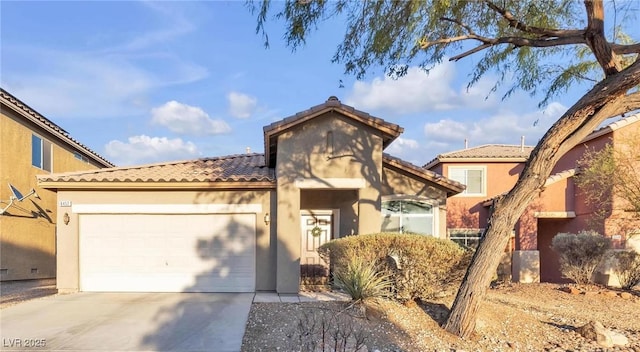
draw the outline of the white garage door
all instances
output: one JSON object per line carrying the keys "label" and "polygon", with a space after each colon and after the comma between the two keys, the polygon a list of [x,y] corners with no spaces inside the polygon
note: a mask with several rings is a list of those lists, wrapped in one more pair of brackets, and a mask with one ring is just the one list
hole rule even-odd
{"label": "white garage door", "polygon": [[255,288],[255,214],[181,214],[177,215],[143,214],[80,214],[80,287],[81,291],[116,292],[253,292]]}

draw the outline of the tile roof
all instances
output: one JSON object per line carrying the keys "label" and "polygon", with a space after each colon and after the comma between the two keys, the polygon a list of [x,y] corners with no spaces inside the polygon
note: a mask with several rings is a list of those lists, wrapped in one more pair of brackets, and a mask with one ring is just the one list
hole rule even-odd
{"label": "tile roof", "polygon": [[266,167],[264,161],[264,154],[247,154],[182,161],[127,167],[102,169],[87,171],[37,176],[39,182],[99,182],[103,183],[116,182],[134,183],[139,182],[245,182],[276,182],[273,170]]}
{"label": "tile roof", "polygon": [[452,158],[509,158],[528,157],[534,147],[532,146],[509,145],[499,144],[489,144],[451,152],[438,155],[441,157]]}
{"label": "tile roof", "polygon": [[114,165],[106,159],[78,141],[70,136],[69,133],[56,124],[39,113],[2,88],[0,88],[0,97],[2,102],[17,112],[22,116],[38,125],[42,128],[55,135],[75,149],[76,149],[82,152],[99,164],[105,167],[113,167]]}
{"label": "tile roof", "polygon": [[446,194],[453,195],[462,192],[466,187],[466,186],[454,180],[448,178],[435,172],[426,169],[385,153],[383,153],[383,163],[392,166],[410,173],[423,179],[434,183],[448,190]]}
{"label": "tile roof", "polygon": [[640,121],[640,113],[635,113],[637,114],[627,116],[616,120],[602,127],[597,129],[587,136],[582,142],[586,142],[606,134]]}
{"label": "tile roof", "polygon": [[524,161],[528,158],[531,152],[535,148],[532,146],[510,145],[500,144],[488,144],[475,147],[440,154],[435,158],[427,163],[424,167],[429,168],[443,161],[455,161],[458,159],[516,159]]}
{"label": "tile roof", "polygon": [[397,138],[404,130],[403,128],[398,125],[391,123],[362,111],[358,110],[351,106],[343,104],[337,97],[331,96],[325,102],[268,125],[263,128],[264,134],[265,152],[268,156],[267,165],[271,167],[275,166],[275,158],[277,151],[277,136],[289,129],[312,118],[323,114],[330,111],[336,111],[359,122],[377,129],[383,133],[383,148],[387,146]]}

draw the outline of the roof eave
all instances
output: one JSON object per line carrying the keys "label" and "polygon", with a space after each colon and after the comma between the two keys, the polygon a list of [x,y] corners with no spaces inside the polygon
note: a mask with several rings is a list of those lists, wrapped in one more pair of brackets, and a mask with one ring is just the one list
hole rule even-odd
{"label": "roof eave", "polygon": [[382,163],[391,167],[408,173],[412,175],[431,182],[434,183],[446,191],[448,197],[461,193],[466,187],[463,185],[451,182],[445,177],[441,175],[437,175],[440,177],[434,177],[431,173],[433,171],[425,172],[429,170],[422,171],[415,167],[408,167],[397,161],[392,158],[384,158]]}
{"label": "roof eave", "polygon": [[38,182],[39,187],[51,190],[119,190],[194,190],[213,189],[217,190],[226,189],[276,189],[276,181],[235,181],[213,182],[109,182],[75,181],[39,181]]}
{"label": "roof eave", "polygon": [[521,162],[525,162],[529,159],[526,157],[458,157],[444,157],[438,159],[436,163],[432,162],[426,165],[425,164],[425,168],[429,168],[438,164],[439,163],[458,163],[463,162],[470,163],[491,162],[500,163]]}

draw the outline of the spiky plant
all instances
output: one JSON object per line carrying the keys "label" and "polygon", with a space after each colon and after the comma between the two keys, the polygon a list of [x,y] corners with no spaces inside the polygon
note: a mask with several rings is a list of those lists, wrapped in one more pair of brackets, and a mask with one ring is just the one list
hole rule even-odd
{"label": "spiky plant", "polygon": [[351,297],[353,301],[360,302],[370,299],[389,296],[391,292],[392,284],[388,275],[378,270],[375,264],[364,260],[357,256],[351,256],[348,261],[346,267],[336,271],[334,274],[334,282],[338,288],[342,289]]}

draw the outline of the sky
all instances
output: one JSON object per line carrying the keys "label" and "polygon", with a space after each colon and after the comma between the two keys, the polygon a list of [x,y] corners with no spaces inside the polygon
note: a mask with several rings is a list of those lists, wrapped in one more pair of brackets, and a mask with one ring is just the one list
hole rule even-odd
{"label": "sky", "polygon": [[330,61],[344,33],[344,26],[337,20],[327,23],[311,35],[305,46],[293,52],[284,44],[282,23],[271,21],[266,24],[271,46],[266,50],[262,36],[256,33],[256,19],[242,2],[210,2],[82,1],[64,2],[2,1],[0,5],[0,83],[3,88],[67,131],[76,139],[117,165],[121,166],[245,153],[248,147],[252,152],[263,153],[263,126],[324,102],[334,94],[344,103],[404,127],[405,132],[384,151],[419,165],[425,164],[438,154],[463,148],[465,138],[471,147],[490,143],[519,144],[522,135],[528,145],[534,145],[550,126],[586,89],[578,87],[542,108],[537,105],[542,98],[519,92],[503,102],[501,93],[486,96],[495,79],[490,74],[468,90],[470,58],[454,63],[446,61],[426,73],[413,65],[406,76],[396,80],[386,77],[382,69],[372,70],[361,81],[344,74],[344,67]]}

